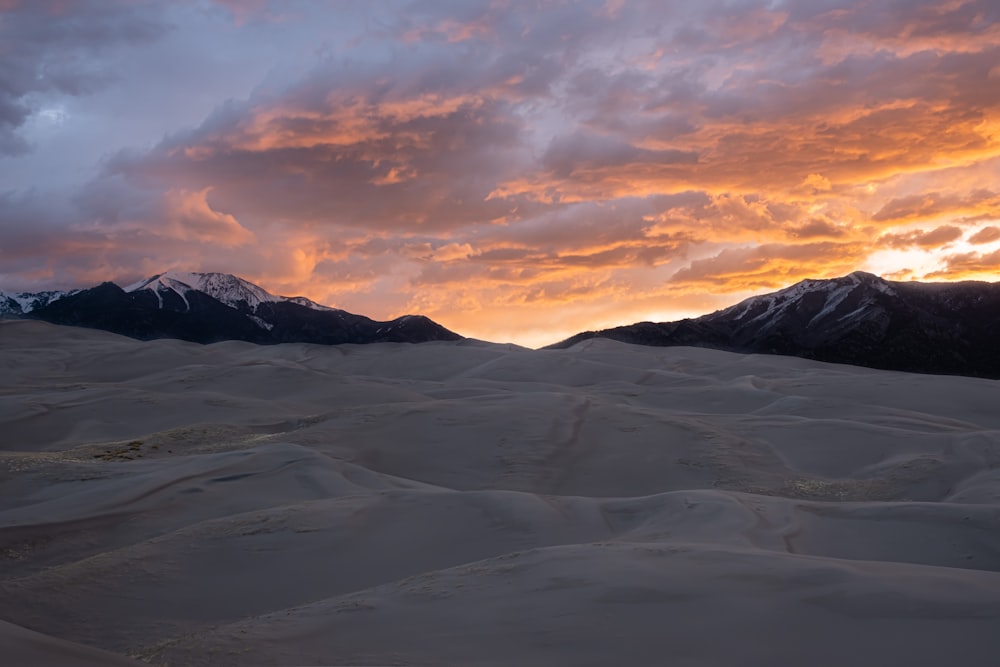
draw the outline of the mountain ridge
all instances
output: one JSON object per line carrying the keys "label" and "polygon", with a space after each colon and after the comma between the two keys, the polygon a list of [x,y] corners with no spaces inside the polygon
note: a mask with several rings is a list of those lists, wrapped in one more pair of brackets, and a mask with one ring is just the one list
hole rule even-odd
{"label": "mountain ridge", "polygon": [[[858,271],[835,279],[807,279],[772,293],[755,296],[707,315],[670,322],[643,322],[597,331],[586,331],[542,349],[564,348],[597,337],[650,346],[694,346],[741,353],[776,354],[890,370],[1000,378],[1000,283],[969,281],[954,283],[896,282]],[[281,297],[232,274],[167,271],[123,287],[109,282],[84,290],[7,293],[0,291],[0,317],[19,317],[44,320],[52,323],[102,329],[139,339],[176,338],[201,343],[235,340],[264,344],[298,342],[323,344],[460,340],[462,336],[421,315],[407,315],[384,322],[319,304],[303,296]]]}
{"label": "mountain ridge", "polygon": [[734,305],[700,317],[661,323],[643,322],[597,331],[583,332],[547,347],[551,350],[570,347],[581,341],[601,337],[639,345],[662,346],[688,345],[742,353],[776,354],[890,370],[1000,378],[1000,284],[984,282],[930,283],[889,281],[872,274],[858,271],[839,278],[805,280],[778,291],[748,298]]}
{"label": "mountain ridge", "polygon": [[100,329],[139,339],[175,338],[200,343],[239,340],[261,344],[298,342],[324,344],[389,342],[422,342],[436,340],[461,340],[462,336],[421,315],[407,315],[383,322],[319,304],[305,297],[286,297],[274,295],[255,284],[233,275],[220,273],[185,273],[170,271],[122,287],[112,282],[106,282],[88,289],[66,292],[20,293],[12,295],[0,291],[0,316],[37,319],[59,324]]}

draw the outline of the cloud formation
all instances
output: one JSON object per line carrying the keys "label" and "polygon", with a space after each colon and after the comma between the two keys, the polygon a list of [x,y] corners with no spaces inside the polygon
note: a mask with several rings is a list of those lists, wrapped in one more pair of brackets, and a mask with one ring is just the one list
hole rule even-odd
{"label": "cloud formation", "polygon": [[[48,198],[43,181],[33,190],[7,192],[0,232],[4,287],[61,286],[93,276],[124,280],[172,267],[237,272],[277,292],[294,293],[381,318],[418,310],[467,335],[540,344],[586,328],[698,314],[802,278],[839,275],[857,269],[917,278],[990,278],[997,269],[1000,142],[1000,8],[989,0],[857,0],[656,2],[652,0],[537,3],[526,0],[217,3],[193,0],[164,22],[161,3],[104,3],[99,10],[70,3],[6,3],[0,30],[19,36],[0,100],[0,152],[30,151],[23,131],[43,97],[82,96],[112,75],[108,48],[140,49],[169,31],[242,35],[248,52],[265,29],[293,34],[322,19],[342,26],[336,38],[314,42],[311,65],[268,75],[247,97],[218,100],[214,111],[194,125],[178,126],[142,145],[109,146],[74,190]],[[126,82],[138,97],[146,84],[139,79]],[[17,157],[6,157],[0,166],[15,169]]]}
{"label": "cloud formation", "polygon": [[109,63],[93,57],[123,44],[137,45],[158,39],[170,28],[161,20],[157,7],[118,0],[111,0],[85,7],[56,0],[7,0],[0,4],[0,42],[3,56],[0,63],[0,154],[20,154],[30,150],[30,143],[18,133],[50,95],[77,96],[87,95],[105,84],[116,75]]}

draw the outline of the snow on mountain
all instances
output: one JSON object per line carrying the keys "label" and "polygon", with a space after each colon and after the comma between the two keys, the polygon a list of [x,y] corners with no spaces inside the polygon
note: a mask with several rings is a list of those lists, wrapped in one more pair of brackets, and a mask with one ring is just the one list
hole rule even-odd
{"label": "snow on mountain", "polygon": [[[237,310],[245,307],[253,314],[261,304],[268,303],[289,302],[318,311],[341,312],[337,309],[319,304],[303,296],[289,297],[277,296],[250,282],[230,274],[211,272],[206,273],[169,271],[133,283],[122,288],[128,294],[147,289],[155,295],[160,308],[164,308],[164,297],[169,293],[181,298],[187,310],[191,308],[186,295],[191,291],[201,292]],[[66,296],[78,293],[82,290],[48,291],[34,293],[12,293],[0,291],[0,316],[21,316],[43,307]]]}
{"label": "snow on mountain", "polygon": [[230,274],[212,272],[206,273],[169,271],[124,287],[125,292],[133,292],[145,289],[155,292],[162,308],[162,294],[168,292],[175,293],[187,302],[185,293],[191,290],[202,292],[231,307],[239,309],[243,303],[253,312],[261,304],[287,301],[316,310],[332,311],[336,309],[318,304],[305,297],[283,297],[272,294],[255,284]]}
{"label": "snow on mountain", "polygon": [[46,291],[35,293],[24,292],[18,293],[10,293],[0,292],[0,316],[28,314],[34,310],[45,306],[68,295],[77,293],[79,289],[70,291]]}
{"label": "snow on mountain", "polygon": [[19,304],[12,297],[1,291],[0,292],[0,317],[12,314],[20,314],[21,309]]}
{"label": "snow on mountain", "polygon": [[300,296],[294,297],[282,297],[283,300],[316,310],[329,311],[338,311],[339,309],[334,308],[317,303],[306,297]]}
{"label": "snow on mountain", "polygon": [[229,274],[168,271],[123,287],[111,282],[105,282],[89,289],[35,294],[13,294],[0,292],[0,317],[37,319],[57,324],[101,329],[143,340],[174,338],[201,343],[237,340],[260,344],[305,343],[328,345],[351,343],[360,344],[383,342],[412,343],[440,340],[461,340],[461,336],[423,316],[397,318],[389,322],[379,322],[368,317],[321,305],[305,297],[277,296],[250,282]]}
{"label": "snow on mountain", "polygon": [[174,292],[187,303],[186,293],[192,290],[202,292],[236,309],[242,301],[252,310],[262,303],[280,301],[280,297],[273,295],[256,285],[232,275],[219,273],[193,273],[174,271],[168,271],[125,287],[124,290],[129,293],[141,290],[148,290],[156,294],[162,308],[163,293]]}
{"label": "snow on mountain", "polygon": [[955,283],[890,282],[862,271],[830,280],[806,280],[776,292],[749,298],[728,308],[698,318],[662,323],[643,322],[596,332],[584,332],[550,347],[568,347],[590,338],[603,337],[635,344],[666,346],[684,345],[714,348],[743,353],[792,355],[824,361],[912,372],[955,374],[1000,378],[1000,351],[995,342],[1000,332],[1000,283],[967,282]]}
{"label": "snow on mountain", "polygon": [[808,279],[776,292],[749,298],[731,307],[706,316],[710,320],[723,320],[731,322],[740,329],[751,327],[765,331],[773,326],[784,325],[789,321],[797,321],[805,330],[823,326],[844,326],[863,319],[869,315],[872,308],[879,307],[880,296],[895,296],[896,292],[890,283],[876,276],[858,271],[843,277],[827,280]]}
{"label": "snow on mountain", "polygon": [[253,310],[262,303],[280,301],[284,298],[272,294],[260,287],[250,282],[229,274],[217,273],[186,274],[197,278],[197,282],[194,286],[197,290],[205,293],[230,306],[237,306],[240,302],[244,302]]}

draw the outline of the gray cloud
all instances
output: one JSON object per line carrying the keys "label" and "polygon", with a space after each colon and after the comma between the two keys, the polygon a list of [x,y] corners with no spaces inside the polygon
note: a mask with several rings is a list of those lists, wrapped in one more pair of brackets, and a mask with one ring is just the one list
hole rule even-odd
{"label": "gray cloud", "polygon": [[155,5],[113,1],[83,4],[67,3],[54,0],[33,0],[29,2],[15,2],[12,7],[0,10],[0,43],[4,43],[4,53],[0,63],[0,154],[20,154],[30,149],[29,143],[19,132],[47,94],[79,96],[93,92],[115,77],[114,66],[103,57],[108,50],[122,44],[136,46],[160,38],[169,28],[161,19]]}

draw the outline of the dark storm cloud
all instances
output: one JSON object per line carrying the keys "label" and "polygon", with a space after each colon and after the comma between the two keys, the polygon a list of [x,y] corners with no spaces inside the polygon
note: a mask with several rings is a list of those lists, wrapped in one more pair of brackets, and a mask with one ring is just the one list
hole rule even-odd
{"label": "dark storm cloud", "polygon": [[98,56],[103,52],[122,44],[136,46],[159,38],[169,27],[160,20],[160,11],[150,4],[108,0],[88,3],[61,2],[56,0],[22,0],[0,5],[0,42],[2,49],[0,60],[0,153],[15,154],[30,150],[29,142],[18,132],[40,105],[45,95],[51,93],[73,96],[85,95],[99,88],[115,77],[114,67]]}

